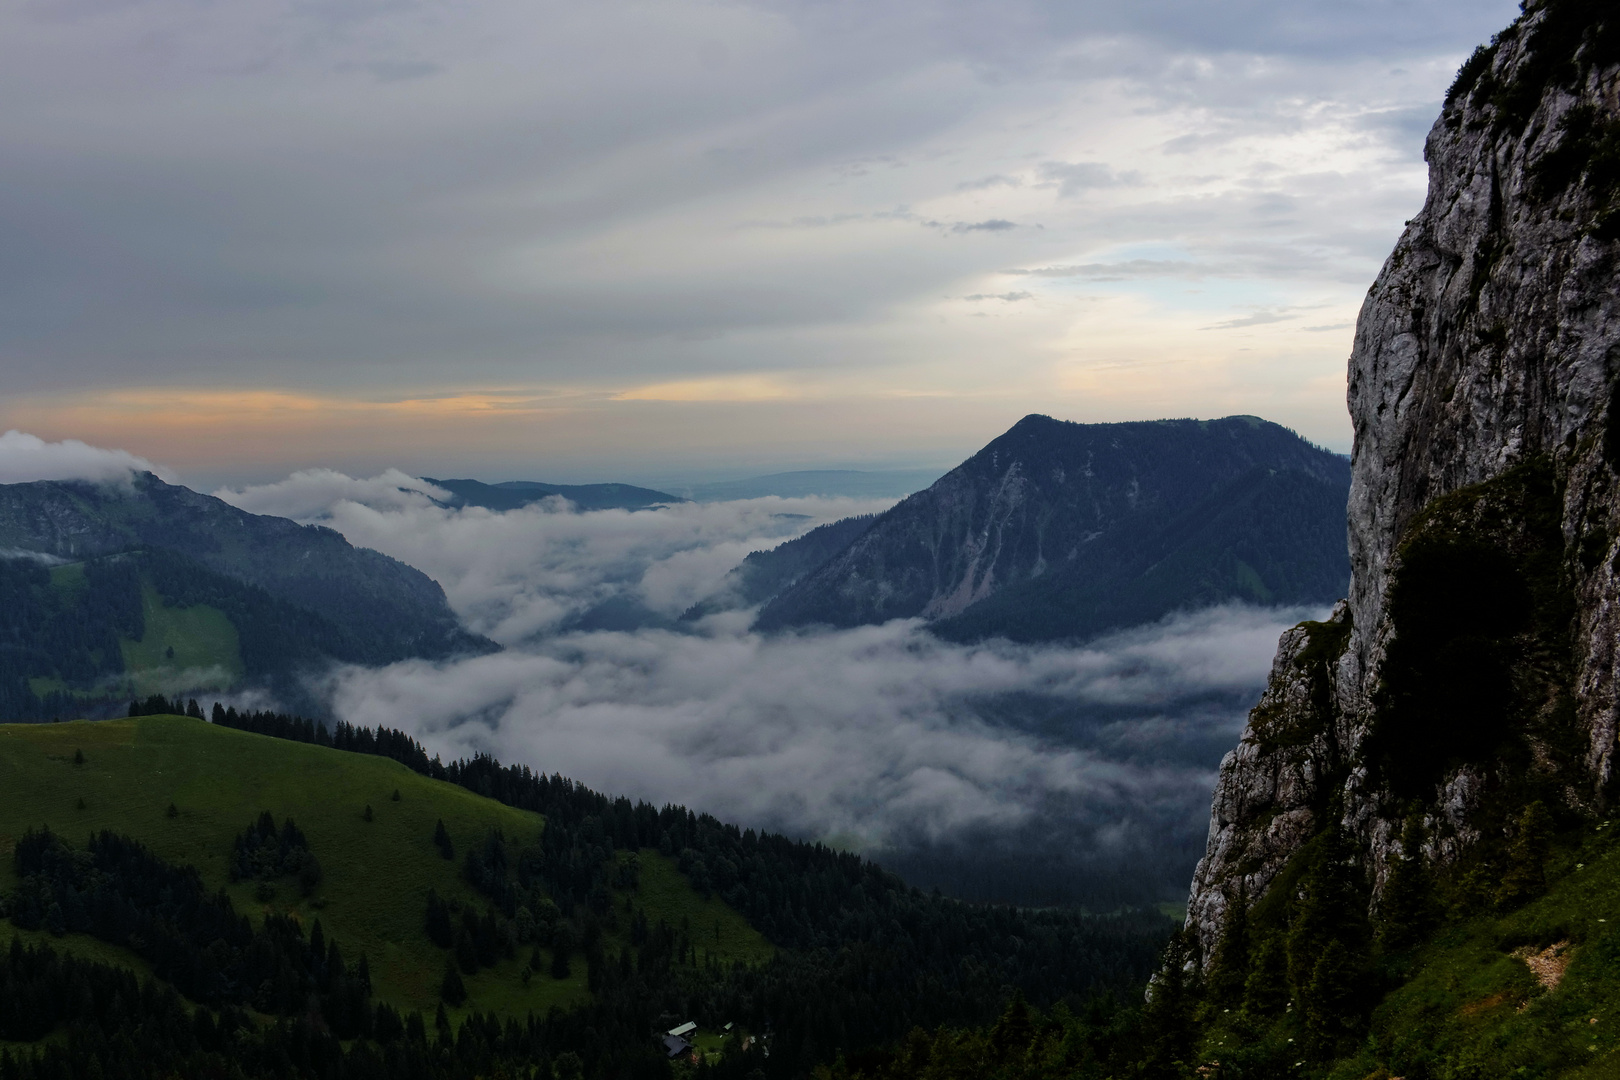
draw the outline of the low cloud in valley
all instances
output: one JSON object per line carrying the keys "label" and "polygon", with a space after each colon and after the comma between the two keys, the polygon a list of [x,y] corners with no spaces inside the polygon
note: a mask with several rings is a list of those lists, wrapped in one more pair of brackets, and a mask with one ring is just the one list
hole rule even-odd
{"label": "low cloud in valley", "polygon": [[[655,803],[678,802],[740,823],[856,847],[902,869],[915,880],[997,898],[1087,900],[1165,895],[1181,887],[1202,843],[1214,771],[1262,686],[1279,632],[1315,611],[1228,606],[1186,613],[1082,646],[956,645],[936,640],[915,619],[859,629],[762,636],[748,630],[752,612],[729,612],[680,623],[681,612],[716,589],[749,550],[770,547],[819,523],[884,508],[885,501],[771,498],[640,511],[574,512],[558,499],[507,513],[445,509],[393,473],[365,480],[308,472],[277,484],[220,494],[249,509],[290,508],[434,575],[467,625],[509,646],[489,657],[333,670],[319,688],[336,716],[356,724],[403,727],[446,758],[482,752]],[[570,630],[582,614],[614,602],[640,613],[640,622],[614,630]]]}

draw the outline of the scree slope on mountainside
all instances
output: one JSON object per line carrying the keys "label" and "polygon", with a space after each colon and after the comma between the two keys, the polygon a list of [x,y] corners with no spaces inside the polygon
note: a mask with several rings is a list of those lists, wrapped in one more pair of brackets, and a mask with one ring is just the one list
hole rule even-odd
{"label": "scree slope on mountainside", "polygon": [[844,627],[907,617],[927,618],[936,634],[961,641],[1001,636],[1020,641],[1074,639],[1159,618],[1172,611],[1234,600],[1265,604],[1329,602],[1342,594],[1349,573],[1343,546],[1343,509],[1349,481],[1348,463],[1272,423],[1252,417],[1083,425],[1030,415],[926,490],[911,496],[880,516],[842,551],[764,606],[756,624],[763,630],[819,624]]}

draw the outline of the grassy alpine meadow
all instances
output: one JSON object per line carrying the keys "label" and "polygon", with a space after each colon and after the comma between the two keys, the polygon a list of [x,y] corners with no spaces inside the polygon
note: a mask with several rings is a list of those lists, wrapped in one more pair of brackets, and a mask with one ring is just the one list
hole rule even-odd
{"label": "grassy alpine meadow", "polygon": [[[307,929],[317,917],[348,959],[367,956],[377,997],[407,1011],[434,1012],[448,956],[424,934],[426,892],[482,910],[487,902],[462,879],[460,855],[497,828],[515,849],[532,844],[545,826],[539,815],[505,806],[453,784],[422,777],[392,760],[251,734],[184,717],[154,716],[109,721],[0,726],[0,893],[16,886],[10,850],[27,829],[46,825],[76,847],[103,828],[134,837],[170,863],[195,865],[210,888],[225,888],[238,910],[256,918],[266,910],[295,915]],[[690,925],[694,941],[721,960],[765,961],[773,950],[741,917],[718,900],[699,897],[669,860],[650,850],[639,852],[641,888],[613,897],[622,911],[627,902],[677,927]],[[322,883],[306,898],[292,879],[280,879],[269,899],[260,899],[260,883],[228,881],[233,839],[263,812],[296,822],[322,866]],[[526,950],[464,979],[470,998],[452,1017],[474,1010],[520,1016],[582,1001],[588,996],[585,964],[580,958],[567,979],[553,979],[546,968],[525,980]],[[122,951],[74,934],[54,944],[103,961]],[[446,860],[432,841],[436,824],[442,818],[459,857]],[[123,953],[125,965],[141,969],[140,959]],[[623,930],[606,935],[616,948]]]}
{"label": "grassy alpine meadow", "polygon": [[[774,947],[738,913],[714,895],[704,899],[692,888],[673,862],[653,849],[642,849],[637,855],[640,868],[640,883],[633,902],[647,911],[650,919],[661,917],[673,927],[689,930],[700,961],[710,956],[722,962],[765,963],[775,953]],[[628,897],[620,890],[614,899],[622,906]]]}
{"label": "grassy alpine meadow", "polygon": [[149,582],[143,582],[141,591],[144,628],[140,641],[125,639],[120,642],[125,671],[129,676],[133,693],[140,696],[164,691],[171,684],[191,685],[199,689],[225,689],[238,681],[244,672],[238,632],[224,612],[205,604],[185,607],[168,606]]}

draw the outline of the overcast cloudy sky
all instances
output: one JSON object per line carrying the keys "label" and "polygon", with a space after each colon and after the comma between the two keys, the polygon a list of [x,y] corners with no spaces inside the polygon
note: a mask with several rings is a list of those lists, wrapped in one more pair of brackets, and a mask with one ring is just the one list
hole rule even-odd
{"label": "overcast cloudy sky", "polygon": [[1030,411],[1082,421],[1256,412],[1347,450],[1342,376],[1357,304],[1424,187],[1421,142],[1458,61],[1514,15],[1511,0],[891,0],[597,0],[247,0],[31,0],[0,10],[0,427],[127,448],[199,484],[271,478],[308,465],[571,480],[656,478],[732,468],[953,464]]}

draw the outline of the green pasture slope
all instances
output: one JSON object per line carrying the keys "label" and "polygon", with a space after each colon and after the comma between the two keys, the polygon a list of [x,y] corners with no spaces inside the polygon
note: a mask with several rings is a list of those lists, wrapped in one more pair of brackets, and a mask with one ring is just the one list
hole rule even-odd
{"label": "green pasture slope", "polygon": [[[349,959],[367,955],[377,997],[405,1010],[434,1011],[447,956],[427,939],[423,923],[427,891],[483,908],[486,901],[463,880],[459,855],[496,827],[514,844],[527,844],[545,827],[540,815],[506,806],[449,783],[425,778],[391,760],[255,735],[184,717],[153,716],[97,722],[0,725],[0,893],[16,887],[10,851],[25,829],[46,825],[77,846],[93,831],[108,829],[134,836],[171,863],[196,865],[208,886],[225,888],[240,912],[292,912],[308,927],[316,917]],[[640,851],[641,883],[633,897],[620,890],[613,899],[621,914],[627,900],[656,920],[689,925],[699,947],[723,961],[763,962],[774,952],[762,936],[719,900],[699,897],[668,859],[651,850]],[[324,870],[324,880],[311,898],[302,898],[288,880],[269,903],[255,899],[255,883],[229,883],[228,864],[233,838],[264,810],[298,823]],[[466,979],[469,1010],[519,1016],[581,1001],[588,995],[583,959],[565,981],[540,973],[525,985],[520,976],[529,956],[524,952]],[[118,954],[130,967],[143,968],[137,957],[73,934],[57,944],[102,959]],[[458,850],[455,862],[443,859],[431,839],[442,818]],[[628,943],[623,923],[605,937],[616,948]],[[2,924],[0,939],[9,942],[13,927]]]}
{"label": "green pasture slope", "polygon": [[171,607],[150,583],[143,580],[141,592],[145,632],[140,640],[120,639],[120,648],[134,697],[164,692],[174,685],[187,685],[198,690],[224,690],[237,682],[244,672],[237,629],[222,610],[206,605]]}
{"label": "green pasture slope", "polygon": [[[245,673],[238,630],[224,611],[205,604],[171,605],[152,583],[149,575],[143,575],[140,584],[143,632],[139,639],[121,637],[117,640],[124,673],[114,686],[72,687],[54,677],[34,676],[27,679],[30,691],[40,698],[53,692],[67,692],[75,699],[98,699],[108,695],[142,697],[181,686],[194,690],[224,690],[237,683]],[[71,563],[50,569],[51,591],[64,609],[79,608],[90,587],[83,563]]]}

